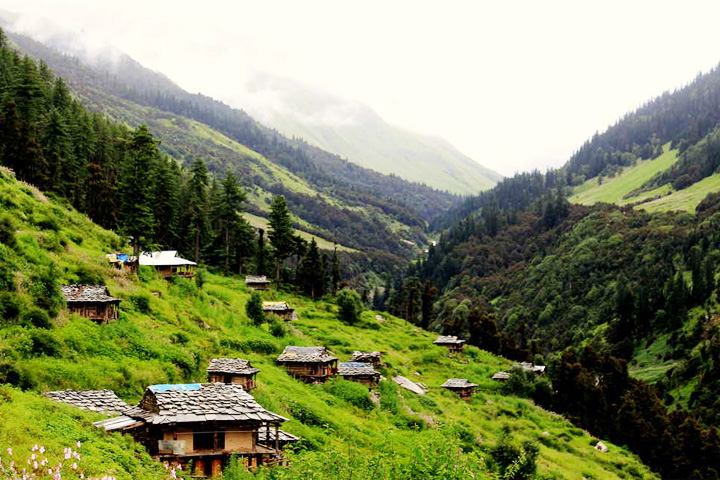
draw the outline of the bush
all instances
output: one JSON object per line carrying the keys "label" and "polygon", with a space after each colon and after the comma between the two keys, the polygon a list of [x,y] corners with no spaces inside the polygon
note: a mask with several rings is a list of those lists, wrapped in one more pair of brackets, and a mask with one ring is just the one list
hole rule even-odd
{"label": "bush", "polygon": [[240,342],[239,341],[240,349],[246,352],[251,352],[263,354],[273,354],[277,352],[277,346],[273,343],[267,340],[248,340]]}
{"label": "bush", "polygon": [[5,322],[12,322],[18,318],[22,309],[22,305],[17,295],[10,292],[0,292],[0,321]]}
{"label": "bush", "polygon": [[502,478],[510,480],[528,480],[534,478],[537,470],[537,459],[539,452],[537,445],[531,442],[523,442],[522,446],[518,447],[512,444],[512,438],[508,427],[504,427],[502,436],[498,443],[489,450],[490,456],[495,467]]}
{"label": "bush", "polygon": [[269,329],[269,333],[275,337],[280,338],[284,337],[287,333],[284,323],[276,320],[274,320],[270,325]]}
{"label": "bush", "polygon": [[288,407],[293,416],[299,421],[305,425],[326,428],[335,428],[332,422],[321,414],[317,412],[311,407],[307,405],[299,403],[291,403]]}
{"label": "bush", "polygon": [[246,313],[249,319],[250,318],[254,325],[258,326],[262,324],[265,320],[265,316],[262,307],[262,298],[259,292],[254,291],[246,304]]}
{"label": "bush", "polygon": [[48,268],[43,270],[30,278],[28,285],[28,289],[32,295],[36,306],[47,311],[52,316],[56,316],[60,308],[65,304],[65,300],[62,294],[59,282],[57,280],[58,277],[54,263]]}
{"label": "bush", "polygon": [[138,311],[145,314],[149,314],[151,310],[150,307],[150,296],[145,294],[137,294],[131,296],[130,299],[131,303],[136,307]]}
{"label": "bush", "polygon": [[52,333],[46,330],[37,329],[30,331],[29,336],[32,342],[31,353],[34,356],[47,356],[56,357],[60,355],[61,346],[60,342],[56,339]]}
{"label": "bush", "polygon": [[21,370],[14,365],[9,363],[2,363],[0,366],[0,384],[6,383],[22,389],[27,390],[34,387],[34,382]]}
{"label": "bush", "polygon": [[15,232],[15,227],[14,223],[12,219],[9,215],[2,215],[0,218],[0,243],[1,243],[13,249],[16,245]]}
{"label": "bush", "polygon": [[22,323],[39,328],[47,329],[51,328],[51,321],[49,315],[43,310],[37,308],[33,308],[26,312],[22,316]]}
{"label": "bush", "polygon": [[360,296],[355,290],[343,289],[338,293],[336,302],[339,307],[339,316],[344,322],[350,325],[354,325],[360,320],[360,316],[363,310],[363,307]]}
{"label": "bush", "polygon": [[206,281],[207,272],[203,269],[197,269],[195,276],[195,282],[197,286],[198,289],[202,289]]}
{"label": "bush", "polygon": [[358,383],[346,380],[336,379],[336,380],[326,383],[324,387],[331,394],[346,401],[351,404],[363,410],[369,411],[373,409],[374,405],[370,399],[368,388]]}
{"label": "bush", "polygon": [[382,381],[380,384],[380,408],[389,412],[396,414],[399,410],[399,400],[396,388],[393,383],[386,381]]}

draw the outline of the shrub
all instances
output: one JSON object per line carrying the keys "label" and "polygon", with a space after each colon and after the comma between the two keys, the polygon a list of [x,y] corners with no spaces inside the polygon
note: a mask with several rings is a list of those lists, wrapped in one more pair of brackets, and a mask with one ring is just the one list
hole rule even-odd
{"label": "shrub", "polygon": [[299,403],[293,403],[288,406],[289,410],[296,419],[307,426],[315,426],[325,428],[335,428],[332,422],[321,414],[317,412],[311,407],[307,405]]}
{"label": "shrub", "polygon": [[262,307],[262,298],[259,292],[254,291],[246,304],[246,313],[249,319],[250,318],[254,325],[258,326],[262,324],[265,320],[265,316]]}
{"label": "shrub", "polygon": [[239,343],[241,351],[258,353],[265,354],[273,354],[277,352],[277,348],[275,344],[267,340],[246,340]]}
{"label": "shrub", "polygon": [[65,303],[57,277],[58,277],[55,266],[56,265],[52,264],[49,268],[41,270],[41,271],[29,279],[28,289],[32,295],[36,306],[47,311],[52,316],[56,316],[61,306]]}
{"label": "shrub", "polygon": [[58,221],[53,217],[46,216],[42,215],[38,215],[33,218],[33,223],[41,229],[44,230],[55,231],[59,231],[60,227]]}
{"label": "shrub", "polygon": [[197,269],[195,276],[195,282],[197,286],[198,289],[202,289],[206,281],[207,272],[203,269]]}
{"label": "shrub", "polygon": [[61,345],[52,333],[46,330],[36,329],[29,332],[29,336],[32,342],[31,353],[34,356],[47,356],[56,357],[60,355]]}
{"label": "shrub", "polygon": [[373,409],[374,405],[370,399],[368,388],[358,383],[346,380],[338,379],[333,381],[326,383],[324,387],[328,392],[337,397],[342,399],[351,404],[363,410],[369,411]]}
{"label": "shrub", "polygon": [[11,322],[17,319],[20,314],[22,307],[22,305],[16,294],[9,292],[0,292],[0,321],[7,322]]}
{"label": "shrub", "polygon": [[101,285],[105,283],[102,273],[96,268],[89,268],[84,266],[80,266],[75,273],[78,278],[77,283],[82,284]]}
{"label": "shrub", "polygon": [[39,328],[47,329],[51,328],[51,321],[49,315],[43,310],[36,308],[32,308],[28,311],[22,315],[22,323]]}
{"label": "shrub", "polygon": [[145,314],[149,314],[151,310],[150,307],[150,296],[146,294],[137,294],[131,296],[130,299],[131,303],[136,307],[138,311]]}
{"label": "shrub", "polygon": [[269,330],[270,334],[275,337],[280,338],[284,337],[287,333],[286,328],[284,324],[285,323],[275,320],[270,324]]}
{"label": "shrub", "polygon": [[336,302],[339,307],[339,315],[342,320],[349,325],[353,325],[357,323],[363,310],[363,307],[360,296],[355,290],[343,289],[338,293]]}
{"label": "shrub", "polygon": [[504,427],[502,436],[498,443],[490,449],[489,453],[491,459],[502,478],[513,480],[526,480],[534,478],[537,468],[536,462],[539,452],[537,445],[531,442],[523,442],[522,446],[518,447],[513,444],[511,435],[508,427]]}
{"label": "shrub", "polygon": [[10,216],[5,214],[5,215],[0,216],[0,243],[1,243],[13,249],[16,245],[15,232],[15,226],[13,221]]}
{"label": "shrub", "polygon": [[386,381],[382,381],[380,384],[380,405],[381,409],[388,411],[392,413],[397,413],[399,410],[399,400],[396,388],[393,383]]}
{"label": "shrub", "polygon": [[27,390],[34,387],[34,383],[32,379],[28,377],[25,373],[16,366],[10,363],[2,363],[0,366],[0,384],[6,383],[22,389]]}

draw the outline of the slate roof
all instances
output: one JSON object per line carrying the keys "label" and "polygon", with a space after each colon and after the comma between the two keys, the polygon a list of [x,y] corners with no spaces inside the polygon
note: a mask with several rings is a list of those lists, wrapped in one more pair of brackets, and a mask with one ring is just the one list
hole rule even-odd
{"label": "slate roof", "polygon": [[330,354],[325,347],[308,347],[286,346],[284,350],[276,360],[279,363],[291,362],[304,363],[325,363],[338,360],[338,358]]}
{"label": "slate roof", "polygon": [[208,373],[218,373],[242,375],[252,375],[261,371],[258,368],[252,367],[248,360],[237,358],[215,358],[210,360],[207,370]]}
{"label": "slate roof", "polygon": [[530,371],[538,373],[542,373],[545,371],[546,367],[541,365],[534,365],[533,363],[527,362],[518,362],[520,363],[516,363],[512,366],[520,367],[524,370]]}
{"label": "slate roof", "polygon": [[156,385],[148,387],[143,398],[138,406],[129,408],[122,412],[125,416],[142,420],[149,424],[161,424],[217,421],[282,422],[288,419],[264,409],[241,385],[214,383],[206,384]]}
{"label": "slate roof", "polygon": [[460,339],[459,340],[457,336],[440,336],[432,343],[437,344],[456,344],[460,345],[465,343],[465,340]]}
{"label": "slate roof", "polygon": [[111,415],[120,413],[130,406],[122,400],[111,390],[90,390],[86,391],[64,390],[62,391],[54,391],[45,393],[45,396],[53,400],[69,404],[84,410],[103,413]]}
{"label": "slate roof", "polygon": [[343,376],[380,376],[379,372],[375,371],[372,364],[359,362],[343,362],[338,364],[338,375]]}
{"label": "slate roof", "polygon": [[494,374],[492,378],[494,380],[507,380],[510,378],[510,374],[511,373],[502,371]]}
{"label": "slate roof", "polygon": [[[258,430],[258,440],[260,443],[269,442],[275,442],[275,428],[268,428],[262,425]],[[284,431],[278,429],[278,440],[281,442],[294,442],[299,440],[299,437],[295,436]],[[268,429],[269,431],[269,436],[268,433]]]}
{"label": "slate roof", "polygon": [[139,259],[139,264],[145,266],[174,266],[197,265],[196,263],[182,258],[177,255],[177,251],[169,250],[171,251],[142,252]]}
{"label": "slate roof", "polygon": [[278,301],[276,302],[264,302],[262,307],[263,311],[292,311],[293,309],[284,301]]}
{"label": "slate roof", "polygon": [[478,385],[470,382],[466,379],[462,379],[452,378],[447,380],[440,386],[442,387],[451,389],[456,388],[465,388],[478,387]]}
{"label": "slate roof", "polygon": [[110,296],[107,287],[100,285],[82,285],[75,284],[71,285],[62,285],[61,290],[68,303],[107,303],[120,302],[121,300],[114,297]]}
{"label": "slate roof", "polygon": [[364,363],[372,362],[373,360],[380,361],[382,353],[377,351],[369,352],[354,351],[350,359],[351,362],[366,362]]}
{"label": "slate roof", "polygon": [[257,276],[249,275],[245,277],[245,283],[248,284],[268,284],[272,282],[266,278],[268,277],[264,276]]}

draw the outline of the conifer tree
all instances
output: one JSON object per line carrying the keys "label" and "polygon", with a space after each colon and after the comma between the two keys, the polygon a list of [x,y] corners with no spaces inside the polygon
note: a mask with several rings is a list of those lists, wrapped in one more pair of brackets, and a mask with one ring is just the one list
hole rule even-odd
{"label": "conifer tree", "polygon": [[304,293],[310,296],[314,299],[321,297],[324,293],[324,277],[321,256],[315,239],[313,238],[310,243],[308,250],[301,263],[299,270],[298,282]]}
{"label": "conifer tree", "polygon": [[332,294],[336,294],[340,279],[340,271],[339,262],[337,254],[337,245],[335,245],[333,250],[332,263],[331,282]]}
{"label": "conifer tree", "polygon": [[256,253],[255,270],[256,275],[265,275],[267,271],[267,253],[265,245],[265,233],[264,229],[260,228],[258,230],[258,236]]}
{"label": "conifer tree", "polygon": [[202,159],[197,159],[192,163],[187,189],[187,200],[185,216],[185,228],[187,232],[187,238],[193,242],[190,248],[193,252],[195,262],[200,262],[201,254],[207,243],[209,233],[208,204],[208,195],[207,191],[208,181],[208,176],[207,169]]}
{"label": "conifer tree", "polygon": [[179,201],[181,178],[181,174],[178,165],[174,160],[167,158],[160,158],[155,169],[155,178],[160,179],[155,184],[154,197],[155,195],[154,210],[154,214],[158,228],[155,237],[155,242],[163,248],[171,248],[177,246],[178,237]]}
{"label": "conifer tree", "polygon": [[292,222],[290,214],[285,198],[281,195],[277,195],[273,199],[271,206],[271,211],[269,217],[269,223],[271,230],[268,234],[269,238],[274,250],[275,266],[275,276],[276,280],[280,280],[280,270],[283,263],[293,252],[295,245],[295,236],[293,232]]}
{"label": "conifer tree", "polygon": [[218,245],[220,249],[225,271],[230,272],[233,259],[238,259],[239,249],[249,250],[248,246],[244,244],[247,236],[242,233],[248,223],[240,215],[242,211],[242,205],[246,198],[245,192],[241,189],[236,176],[232,173],[228,173],[222,183],[222,187],[219,193],[214,216],[217,231]]}
{"label": "conifer tree", "polygon": [[154,206],[155,198],[153,194],[154,186],[151,174],[154,170],[159,155],[156,143],[146,125],[140,125],[133,134],[130,150],[125,160],[125,168],[120,179],[119,190],[121,205],[119,217],[120,231],[132,238],[134,256],[139,256],[141,250],[150,247],[153,243],[155,227]]}

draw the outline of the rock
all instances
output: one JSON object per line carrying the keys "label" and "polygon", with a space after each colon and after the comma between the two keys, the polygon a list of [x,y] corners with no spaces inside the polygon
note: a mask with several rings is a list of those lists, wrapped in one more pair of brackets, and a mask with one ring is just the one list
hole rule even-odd
{"label": "rock", "polygon": [[594,448],[599,451],[602,452],[608,452],[608,447],[603,443],[599,441],[595,446]]}
{"label": "rock", "polygon": [[543,436],[550,436],[550,433],[547,431],[545,431],[540,434]]}
{"label": "rock", "polygon": [[395,376],[392,380],[401,387],[419,395],[425,395],[426,392],[418,385],[405,377],[401,376]]}
{"label": "rock", "polygon": [[378,322],[383,323],[387,320],[380,315],[376,315],[375,318]]}

